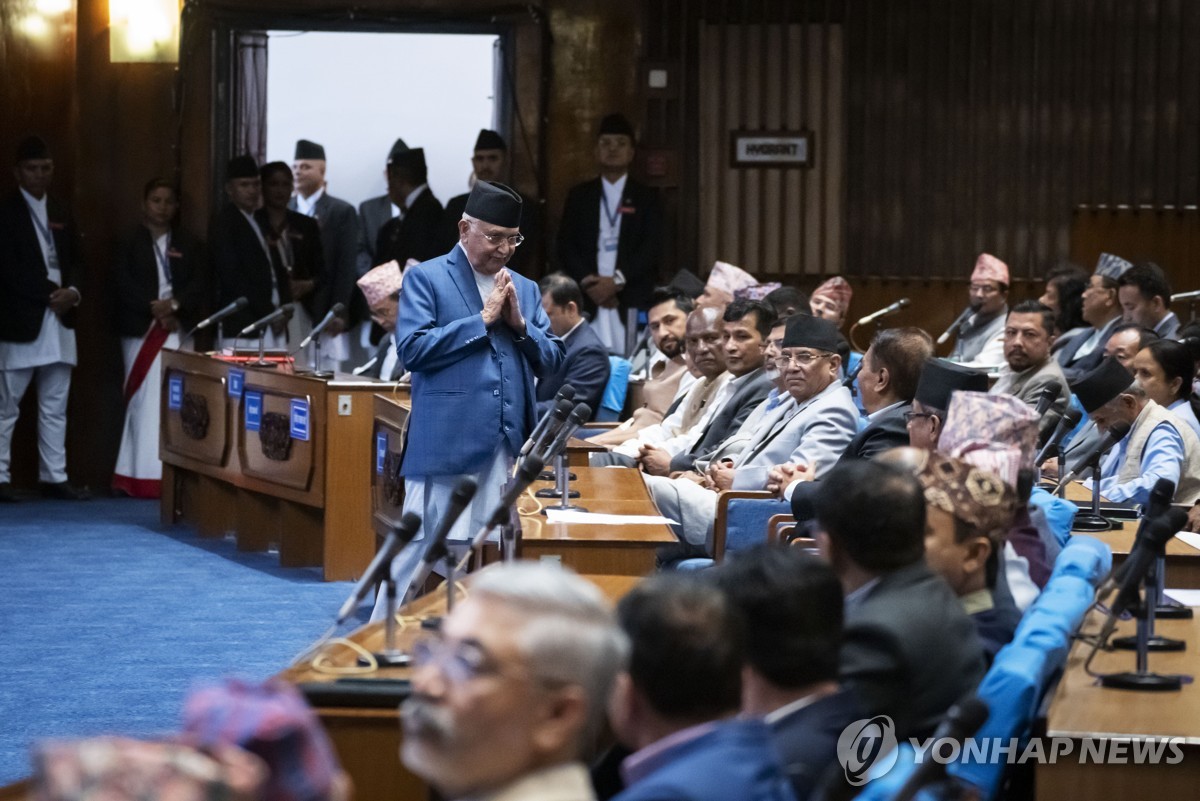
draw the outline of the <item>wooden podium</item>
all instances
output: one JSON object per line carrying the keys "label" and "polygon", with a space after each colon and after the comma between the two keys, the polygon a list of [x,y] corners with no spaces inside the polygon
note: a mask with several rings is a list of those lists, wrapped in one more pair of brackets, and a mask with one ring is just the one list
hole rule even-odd
{"label": "wooden podium", "polygon": [[325,580],[356,580],[376,552],[371,519],[371,436],[374,394],[388,391],[388,385],[347,375],[327,379],[295,374],[290,363],[266,370],[203,354],[163,350],[160,456],[163,462],[162,520],[168,525],[184,519],[205,536],[216,537],[234,531],[240,551],[264,551],[277,544],[282,566],[323,566]]}

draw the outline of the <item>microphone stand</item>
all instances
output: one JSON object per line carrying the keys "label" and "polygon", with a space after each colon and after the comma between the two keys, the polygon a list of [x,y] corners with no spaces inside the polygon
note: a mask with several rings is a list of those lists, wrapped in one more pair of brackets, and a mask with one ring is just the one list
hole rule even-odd
{"label": "microphone stand", "polygon": [[[248,363],[247,366],[263,369],[276,369],[279,365],[265,360],[265,340],[266,328],[259,330],[258,359],[254,362]],[[235,347],[235,355],[236,353],[236,345]]]}
{"label": "microphone stand", "polygon": [[1186,650],[1186,643],[1181,640],[1164,637],[1155,633],[1155,624],[1158,611],[1157,607],[1161,602],[1162,583],[1159,579],[1161,575],[1161,561],[1165,557],[1159,556],[1151,566],[1144,581],[1144,599],[1140,607],[1145,609],[1145,615],[1138,615],[1138,630],[1136,636],[1119,637],[1112,640],[1112,648],[1124,650],[1167,652],[1177,652]]}
{"label": "microphone stand", "polygon": [[[397,609],[397,583],[392,575],[390,561],[385,582],[386,588],[386,599],[385,638],[384,649],[372,654],[379,667],[397,667],[406,666],[411,663],[411,655],[398,648],[396,642],[397,626],[395,617]],[[360,666],[370,664],[365,657],[360,657],[357,661]]]}
{"label": "microphone stand", "polygon": [[557,498],[560,502],[557,506],[545,507],[541,510],[541,514],[546,515],[551,508],[565,510],[588,511],[584,507],[570,504],[569,499],[580,497],[580,491],[569,489],[569,480],[573,477],[568,470],[566,453],[560,453],[555,458],[555,469],[552,475],[555,479],[557,485],[553,488],[544,488],[537,491],[534,497],[545,498]]}
{"label": "microphone stand", "polygon": [[[1072,526],[1072,531],[1089,532],[1100,532],[1112,530],[1117,527],[1110,520],[1099,513],[1100,499],[1099,481],[1100,473],[1100,463],[1105,452],[1099,452],[1093,457],[1090,466],[1093,476],[1092,498],[1090,511],[1078,513]],[[1065,498],[1066,484],[1064,483],[1060,488],[1060,496]],[[1063,465],[1060,461],[1060,471]]]}
{"label": "microphone stand", "polygon": [[326,371],[321,369],[321,359],[322,353],[321,334],[319,333],[313,336],[312,345],[312,349],[310,352],[310,367],[307,374],[317,378],[329,378],[335,374],[331,371]]}
{"label": "microphone stand", "polygon": [[1165,595],[1166,581],[1166,562],[1165,551],[1156,558],[1154,569],[1160,580],[1156,583],[1155,614],[1157,618],[1170,619],[1193,619],[1193,608],[1183,605]]}

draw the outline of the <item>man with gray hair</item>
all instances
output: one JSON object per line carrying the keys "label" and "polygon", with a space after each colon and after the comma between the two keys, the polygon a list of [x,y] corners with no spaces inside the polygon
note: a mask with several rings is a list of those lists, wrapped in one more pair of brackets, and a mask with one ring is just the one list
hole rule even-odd
{"label": "man with gray hair", "polygon": [[400,754],[404,764],[449,800],[469,798],[491,801],[595,801],[585,762],[604,722],[605,705],[615,679],[627,660],[628,644],[599,588],[564,568],[529,562],[519,562],[486,569],[471,585],[469,594],[444,620],[437,637],[419,642],[414,649],[413,692],[400,708],[404,736]]}

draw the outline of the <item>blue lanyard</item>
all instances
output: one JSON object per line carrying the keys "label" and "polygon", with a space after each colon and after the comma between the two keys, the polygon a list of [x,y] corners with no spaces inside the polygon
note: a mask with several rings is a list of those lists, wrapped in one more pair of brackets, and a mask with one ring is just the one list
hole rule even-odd
{"label": "blue lanyard", "polygon": [[34,223],[36,228],[42,237],[51,253],[56,255],[56,246],[52,235],[47,225],[42,222],[32,206],[29,207],[31,218]]}
{"label": "blue lanyard", "polygon": [[[152,244],[157,258],[161,268],[167,280],[168,284],[173,284],[173,277],[169,258],[165,252],[159,248],[157,241],[152,239]],[[170,236],[168,233],[166,250],[170,251]]]}
{"label": "blue lanyard", "polygon": [[611,230],[616,228],[620,213],[620,205],[615,211],[610,212],[607,200],[607,196],[602,187],[602,208]]}

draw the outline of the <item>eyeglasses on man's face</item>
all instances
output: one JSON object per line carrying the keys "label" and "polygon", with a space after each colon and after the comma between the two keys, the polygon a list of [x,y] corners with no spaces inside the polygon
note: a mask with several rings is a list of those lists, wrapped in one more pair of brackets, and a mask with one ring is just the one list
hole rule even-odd
{"label": "eyeglasses on man's face", "polygon": [[801,351],[788,353],[780,353],[779,357],[775,359],[777,366],[781,369],[786,369],[791,366],[803,367],[807,367],[820,359],[830,356],[831,354],[823,352]]}
{"label": "eyeglasses on man's face", "polygon": [[519,246],[525,241],[525,237],[519,233],[511,235],[497,234],[488,234],[477,228],[476,229],[482,237],[492,246],[498,246],[505,242],[514,248]]}
{"label": "eyeglasses on man's face", "polygon": [[907,411],[903,415],[906,424],[911,424],[916,419],[931,419],[937,417],[935,414],[926,412]]}

